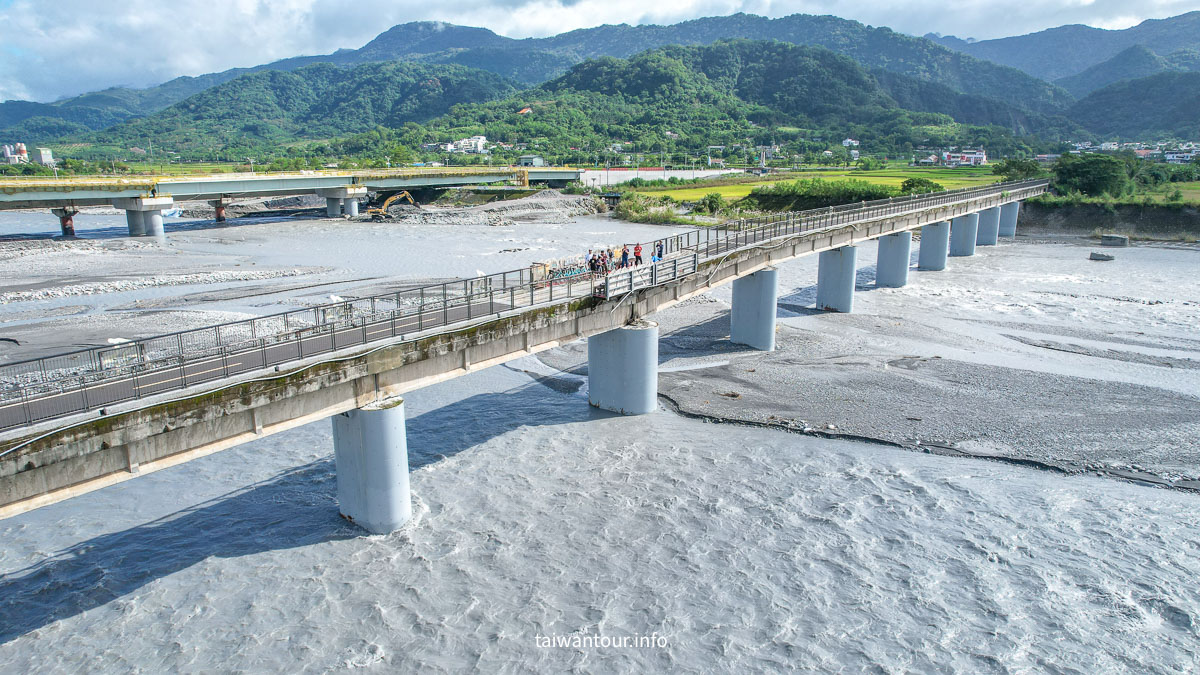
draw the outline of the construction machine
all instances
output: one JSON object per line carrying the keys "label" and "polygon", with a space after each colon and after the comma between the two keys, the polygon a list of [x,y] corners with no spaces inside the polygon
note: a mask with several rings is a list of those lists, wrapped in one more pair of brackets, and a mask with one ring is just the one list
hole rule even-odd
{"label": "construction machine", "polygon": [[401,191],[390,196],[384,201],[380,207],[368,209],[365,213],[368,215],[386,217],[390,216],[388,209],[395,201],[403,199],[416,208],[420,208],[420,206],[407,191]]}

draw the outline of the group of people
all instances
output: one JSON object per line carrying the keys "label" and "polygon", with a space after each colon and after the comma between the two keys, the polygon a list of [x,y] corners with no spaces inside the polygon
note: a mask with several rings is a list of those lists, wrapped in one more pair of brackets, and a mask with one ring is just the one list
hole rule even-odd
{"label": "group of people", "polygon": [[[615,270],[644,264],[642,243],[635,243],[632,248],[627,244],[615,250],[611,248],[601,250],[597,252],[589,249],[585,262],[588,269],[593,273],[605,274]],[[654,263],[663,259],[663,242],[655,242],[650,258],[650,262]]]}

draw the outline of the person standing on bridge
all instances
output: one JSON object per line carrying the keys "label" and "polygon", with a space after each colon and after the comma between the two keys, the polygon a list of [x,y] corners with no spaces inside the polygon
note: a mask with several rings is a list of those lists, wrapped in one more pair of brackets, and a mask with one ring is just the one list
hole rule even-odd
{"label": "person standing on bridge", "polygon": [[630,252],[628,245],[624,245],[622,249],[621,258],[621,268],[628,267],[629,263]]}
{"label": "person standing on bridge", "polygon": [[663,260],[663,241],[657,242],[655,247],[656,249],[656,255],[659,260]]}
{"label": "person standing on bridge", "polygon": [[643,264],[642,253],[642,246],[640,243],[636,243],[634,250],[634,262],[635,266],[639,266]]}

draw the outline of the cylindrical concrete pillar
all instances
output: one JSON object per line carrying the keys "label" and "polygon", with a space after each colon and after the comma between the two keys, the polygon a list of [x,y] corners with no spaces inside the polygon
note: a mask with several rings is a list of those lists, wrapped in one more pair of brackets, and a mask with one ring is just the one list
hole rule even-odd
{"label": "cylindrical concrete pillar", "polygon": [[393,399],[332,417],[339,511],[344,517],[373,533],[384,534],[398,529],[411,518],[411,507],[404,407],[402,399]]}
{"label": "cylindrical concrete pillar", "polygon": [[881,287],[902,287],[907,284],[910,262],[912,233],[906,231],[883,236],[878,239],[878,251],[876,269],[876,286]]}
{"label": "cylindrical concrete pillar", "polygon": [[1001,211],[998,235],[1005,237],[1014,237],[1016,234],[1017,223],[1020,206],[1020,201],[1013,201],[1005,204],[1001,206]]}
{"label": "cylindrical concrete pillar", "polygon": [[164,224],[161,210],[148,210],[143,212],[144,232],[146,236],[161,237],[165,236]]}
{"label": "cylindrical concrete pillar", "polygon": [[952,220],[950,236],[949,255],[954,257],[974,255],[978,230],[979,216],[978,212],[958,217]]}
{"label": "cylindrical concrete pillar", "polygon": [[856,274],[856,246],[845,246],[819,253],[816,307],[822,310],[848,313],[852,311]]}
{"label": "cylindrical concrete pillar", "polygon": [[129,237],[142,236],[146,234],[143,212],[132,209],[127,209],[126,214]]}
{"label": "cylindrical concrete pillar", "polygon": [[945,221],[926,225],[922,227],[919,247],[918,262],[918,270],[938,271],[944,270],[946,266],[950,234],[950,223]]}
{"label": "cylindrical concrete pillar", "polygon": [[732,287],[731,330],[731,341],[738,344],[743,344],[762,351],[773,351],[775,346],[778,286],[778,271],[773,268],[768,268],[734,280]]}
{"label": "cylindrical concrete pillar", "polygon": [[353,197],[344,199],[345,214],[348,216],[354,217],[359,214],[359,203],[357,198],[351,198]]}
{"label": "cylindrical concrete pillar", "polygon": [[998,241],[999,224],[1001,213],[1000,207],[994,207],[980,211],[976,241],[976,245],[981,246],[997,245]]}
{"label": "cylindrical concrete pillar", "polygon": [[657,407],[658,353],[658,323],[646,321],[640,322],[588,337],[588,369],[589,403],[595,407],[627,415],[652,413]]}
{"label": "cylindrical concrete pillar", "polygon": [[215,222],[226,222],[226,215],[225,211],[226,207],[223,205],[216,205],[215,208],[215,216],[214,218]]}
{"label": "cylindrical concrete pillar", "polygon": [[327,198],[327,216],[330,218],[337,218],[341,216],[342,199],[338,198]]}

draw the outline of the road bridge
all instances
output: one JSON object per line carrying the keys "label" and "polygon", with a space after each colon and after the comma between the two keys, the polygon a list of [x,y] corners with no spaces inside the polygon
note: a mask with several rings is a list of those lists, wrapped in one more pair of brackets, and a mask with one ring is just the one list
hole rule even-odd
{"label": "road bridge", "polygon": [[852,312],[857,245],[878,240],[877,284],[902,287],[908,281],[912,231],[921,230],[918,269],[943,270],[950,256],[972,256],[976,247],[1015,233],[1020,201],[1045,191],[1047,182],[1034,180],[907,197],[739,221],[727,228],[695,230],[660,240],[665,260],[606,274],[559,275],[536,267],[352,300],[0,367],[0,517],[14,514],[317,420],[332,417],[341,513],[375,532],[391,531],[405,522],[410,514],[402,397],[406,392],[579,339],[589,339],[589,399],[594,406],[626,414],[648,413],[656,407],[657,327],[645,317],[693,296],[732,282],[731,340],[762,350],[774,349],[777,288],[775,267],[797,257],[819,254],[817,306],[830,311]]}
{"label": "road bridge", "polygon": [[311,171],[168,176],[28,178],[7,178],[0,181],[0,209],[50,208],[60,219],[63,236],[74,236],[73,219],[81,206],[109,205],[125,210],[130,236],[163,236],[162,212],[172,208],[177,201],[208,201],[213,205],[216,220],[224,220],[224,207],[234,200],[244,198],[313,194],[326,198],[328,217],[358,214],[358,200],[374,191],[393,191],[515,182],[521,185],[542,184],[552,187],[565,187],[569,182],[578,181],[582,171],[577,169],[546,167],[420,167],[410,168],[334,171]]}

